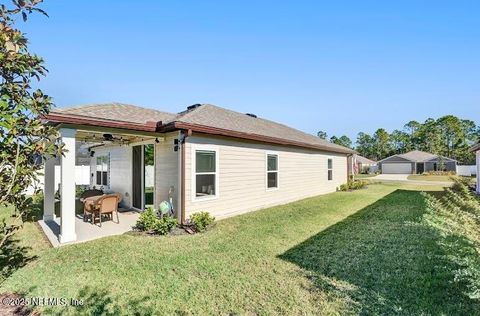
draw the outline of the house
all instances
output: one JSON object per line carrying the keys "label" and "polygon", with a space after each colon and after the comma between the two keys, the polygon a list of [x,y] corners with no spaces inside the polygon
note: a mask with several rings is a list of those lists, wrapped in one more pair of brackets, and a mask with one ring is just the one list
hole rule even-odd
{"label": "house", "polygon": [[476,174],[476,191],[479,195],[480,193],[480,143],[478,143],[472,147],[471,148],[470,150],[476,153],[476,169],[477,167]]}
{"label": "house", "polygon": [[[172,198],[176,214],[180,222],[184,223],[190,214],[200,211],[207,211],[219,218],[235,215],[312,196],[333,192],[342,184],[347,182],[347,159],[354,151],[281,124],[249,114],[245,114],[208,104],[196,104],[179,113],[168,113],[120,103],[112,103],[57,109],[45,117],[46,122],[58,128],[61,140],[68,151],[60,158],[61,172],[61,214],[59,239],[61,243],[75,241],[75,183],[72,173],[75,163],[75,143],[80,142],[90,144],[91,168],[91,186],[102,187],[105,191],[119,193],[123,196],[122,207],[143,210],[149,206],[156,208],[163,201]],[[45,222],[56,218],[53,209],[53,187],[50,183],[54,172],[52,159],[45,161]]]}
{"label": "house", "polygon": [[355,164],[356,162],[356,169],[354,166],[354,170],[356,174],[361,173],[372,173],[376,171],[377,162],[374,161],[360,155],[356,154],[352,157]]}
{"label": "house", "polygon": [[455,172],[456,170],[457,161],[453,159],[417,150],[415,150],[407,153],[394,155],[386,158],[379,161],[379,166],[383,174],[421,174],[430,171],[451,171]]}

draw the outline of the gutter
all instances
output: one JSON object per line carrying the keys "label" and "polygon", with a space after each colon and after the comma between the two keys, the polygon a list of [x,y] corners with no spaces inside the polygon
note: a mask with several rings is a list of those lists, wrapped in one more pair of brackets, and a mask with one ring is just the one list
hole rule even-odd
{"label": "gutter", "polygon": [[190,130],[194,132],[230,137],[274,144],[286,146],[291,146],[321,150],[345,154],[355,154],[357,151],[345,148],[338,148],[326,146],[312,144],[278,138],[256,134],[234,131],[197,124],[193,124],[175,121],[162,126],[160,128],[157,132],[168,132],[178,130]]}
{"label": "gutter", "polygon": [[90,126],[101,127],[105,127],[138,131],[155,132],[162,126],[162,121],[154,122],[156,121],[151,121],[144,123],[139,123],[123,121],[119,120],[99,118],[95,118],[87,116],[58,113],[56,112],[52,112],[42,117],[49,122],[54,123],[59,123],[74,124]]}
{"label": "gutter", "polygon": [[321,150],[345,154],[353,154],[357,153],[353,150],[341,147],[339,148],[296,141],[250,133],[240,132],[202,125],[187,123],[176,121],[165,124],[161,121],[151,121],[144,123],[137,123],[111,119],[97,118],[74,114],[68,114],[55,112],[51,112],[42,118],[51,123],[60,123],[82,125],[96,127],[104,127],[145,132],[161,133],[179,130],[209,134],[236,138],[280,145]]}

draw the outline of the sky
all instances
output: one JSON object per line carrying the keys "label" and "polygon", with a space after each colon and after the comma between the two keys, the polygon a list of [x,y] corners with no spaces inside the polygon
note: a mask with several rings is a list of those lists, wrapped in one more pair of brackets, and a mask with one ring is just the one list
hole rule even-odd
{"label": "sky", "polygon": [[26,24],[18,23],[31,41],[31,50],[44,58],[50,74],[38,84],[44,92],[52,96],[58,107],[117,101],[177,113],[194,103],[209,103],[280,122],[312,134],[322,129],[330,135],[346,135],[354,140],[358,132],[373,133],[377,128],[400,129],[410,120],[422,121],[450,114],[480,122],[480,1],[367,1],[168,1],[84,0],[80,1],[46,0],[41,7],[49,13],[49,18],[39,15],[32,16]]}

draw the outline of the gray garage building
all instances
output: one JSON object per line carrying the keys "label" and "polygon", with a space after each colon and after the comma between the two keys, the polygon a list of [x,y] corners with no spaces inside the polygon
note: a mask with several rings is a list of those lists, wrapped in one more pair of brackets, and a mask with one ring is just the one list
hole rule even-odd
{"label": "gray garage building", "polygon": [[417,150],[416,150],[403,154],[399,154],[388,157],[378,162],[379,167],[383,174],[422,174],[423,172],[434,171],[456,171],[457,160]]}

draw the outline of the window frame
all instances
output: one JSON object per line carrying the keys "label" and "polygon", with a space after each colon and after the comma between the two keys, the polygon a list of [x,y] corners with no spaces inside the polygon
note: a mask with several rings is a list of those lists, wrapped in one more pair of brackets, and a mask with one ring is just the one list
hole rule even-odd
{"label": "window frame", "polygon": [[[279,152],[267,151],[265,154],[265,188],[266,192],[279,190],[280,185],[280,163]],[[269,171],[268,168],[268,157],[270,156],[276,156],[277,160],[277,167],[275,171]],[[276,173],[277,175],[277,183],[276,187],[273,187],[269,188],[268,185],[268,174],[271,173]]]}
{"label": "window frame", "polygon": [[[220,195],[219,166],[220,157],[219,156],[219,146],[207,145],[192,144],[191,149],[191,198],[192,202],[197,202],[208,201],[218,199]],[[196,155],[197,151],[208,151],[215,152],[215,172],[204,172],[196,173]],[[197,175],[207,175],[210,174],[215,174],[215,194],[213,195],[202,196],[200,197],[196,195],[196,183]]]}
{"label": "window frame", "polygon": [[[106,154],[102,154],[95,156],[95,180],[94,185],[96,186],[100,186],[109,189],[110,187],[110,153],[104,153]],[[99,185],[98,181],[98,168],[99,166],[98,161],[99,157],[102,161],[100,165],[101,167],[101,180]],[[107,174],[106,179],[107,184],[103,184],[103,173],[106,172]],[[103,158],[106,158],[106,171],[104,170],[103,169]]]}
{"label": "window frame", "polygon": [[[327,157],[327,181],[333,181],[334,179],[334,161],[333,157]],[[331,171],[332,176],[330,180],[329,178],[329,171]],[[331,159],[331,168],[329,168],[329,162]]]}

